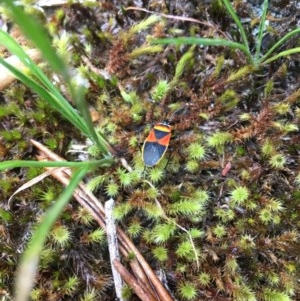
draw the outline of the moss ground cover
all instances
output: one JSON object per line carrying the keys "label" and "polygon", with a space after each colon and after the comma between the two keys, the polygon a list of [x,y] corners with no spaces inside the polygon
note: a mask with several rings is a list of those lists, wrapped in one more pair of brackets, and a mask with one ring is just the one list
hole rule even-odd
{"label": "moss ground cover", "polygon": [[[234,1],[231,6],[243,27],[244,33],[233,19],[225,1],[168,3],[147,1],[140,10],[124,1],[122,8],[118,3],[101,3],[69,4],[49,11],[46,7],[43,21],[55,49],[69,69],[57,80],[57,71],[43,63],[42,70],[71,106],[81,117],[74,123],[46,102],[42,94],[37,94],[18,81],[1,91],[0,108],[0,155],[2,161],[21,160],[35,160],[35,150],[28,142],[30,138],[38,140],[71,162],[100,160],[114,154],[114,161],[104,168],[91,168],[84,181],[101,201],[112,197],[116,200],[115,218],[153,268],[163,270],[172,293],[179,300],[299,300],[299,266],[297,262],[299,246],[299,193],[300,181],[299,158],[299,120],[300,116],[299,53],[285,52],[300,47],[299,33],[291,36],[276,47],[271,48],[291,31],[298,30],[299,7],[295,1],[269,3],[267,14],[255,3]],[[70,202],[49,231],[43,247],[35,286],[31,294],[32,300],[69,300],[115,300],[105,236],[87,213],[74,202]],[[49,178],[16,195],[9,209],[6,202],[18,187],[41,173],[43,169],[25,166],[0,171],[0,205],[1,243],[0,284],[5,300],[12,300],[13,280],[19,259],[43,213],[56,201],[64,190],[57,182]],[[142,144],[152,125],[169,119],[172,129],[172,138],[167,153],[157,166],[145,169],[141,154]],[[72,98],[64,83],[70,74],[84,83],[85,108],[81,110],[79,101]],[[190,42],[200,38],[220,39],[243,45],[248,48]],[[92,116],[94,134],[83,121],[88,108]],[[84,155],[74,152],[75,144],[86,145]],[[172,39],[192,37],[189,43],[172,43]],[[130,290],[123,289],[129,300],[139,300]],[[123,157],[133,170],[125,169],[118,159]],[[36,7],[27,5],[28,13],[37,15]],[[153,43],[168,37],[168,44]],[[265,56],[270,49],[274,49],[271,56]],[[261,42],[258,48],[256,41],[260,36]],[[264,27],[259,26],[264,18]],[[100,137],[100,148],[96,136]]]}

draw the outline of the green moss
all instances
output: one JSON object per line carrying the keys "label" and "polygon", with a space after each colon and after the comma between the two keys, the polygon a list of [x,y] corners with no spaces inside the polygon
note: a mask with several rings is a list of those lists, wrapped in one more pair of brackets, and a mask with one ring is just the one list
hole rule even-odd
{"label": "green moss", "polygon": [[273,126],[282,132],[283,135],[286,135],[291,132],[297,132],[299,131],[299,127],[295,124],[291,123],[275,122],[273,122]]}
{"label": "green moss", "polygon": [[273,108],[276,113],[280,115],[284,115],[288,113],[290,110],[290,104],[286,103],[277,103],[273,105]]}
{"label": "green moss", "polygon": [[210,284],[211,280],[211,276],[207,273],[205,272],[201,272],[199,276],[198,275],[198,279],[199,283],[203,286],[206,286]]}
{"label": "green moss", "polygon": [[216,148],[224,146],[227,142],[228,143],[232,141],[232,136],[230,133],[226,132],[217,131],[216,133],[211,136],[207,138],[207,142],[210,147],[214,147]]}
{"label": "green moss", "polygon": [[33,301],[38,300],[40,300],[42,294],[41,289],[37,288],[36,288],[32,290],[30,296]]}
{"label": "green moss", "polygon": [[265,97],[268,97],[271,93],[273,89],[274,85],[274,84],[273,80],[269,80],[269,82],[268,80],[265,86],[264,93]]}
{"label": "green moss", "polygon": [[189,157],[189,158],[194,159],[201,160],[205,159],[206,151],[204,147],[201,144],[197,143],[193,143],[189,145],[187,149],[187,153]]}
{"label": "green moss", "polygon": [[259,214],[259,218],[264,224],[268,224],[269,223],[273,220],[274,216],[274,215],[270,209],[265,208],[261,210],[260,210]]}
{"label": "green moss", "polygon": [[139,145],[139,141],[137,137],[138,136],[132,136],[129,140],[129,146],[134,148],[138,146]]}
{"label": "green moss", "polygon": [[231,199],[232,203],[236,205],[240,205],[244,204],[247,199],[248,199],[249,195],[249,191],[246,187],[240,186],[238,187],[232,191],[231,192]]}
{"label": "green moss", "polygon": [[[152,257],[170,274],[176,275],[176,298],[180,300],[195,300],[208,298],[227,299],[238,301],[286,301],[297,297],[297,281],[298,269],[295,251],[298,236],[300,174],[297,165],[298,146],[299,92],[290,90],[286,96],[278,94],[283,80],[289,84],[293,74],[287,67],[292,62],[292,56],[269,77],[261,76],[261,70],[254,70],[237,51],[220,48],[207,51],[207,47],[168,46],[164,48],[150,45],[151,39],[172,34],[212,37],[213,28],[186,23],[179,28],[171,27],[173,23],[155,16],[137,22],[144,14],[119,14],[117,22],[112,14],[107,23],[109,30],[100,31],[96,21],[107,8],[98,5],[95,20],[93,10],[83,4],[76,7],[79,24],[82,12],[86,12],[91,20],[78,28],[80,35],[66,28],[75,12],[73,6],[67,6],[65,10],[58,11],[48,27],[51,33],[66,30],[67,34],[58,38],[56,46],[64,58],[77,68],[77,72],[88,80],[90,89],[85,95],[92,110],[97,110],[96,131],[105,136],[118,152],[113,169],[91,170],[85,181],[89,181],[88,187],[97,196],[105,193],[116,200],[115,217],[148,259]],[[105,250],[105,236],[103,230],[96,228],[92,215],[72,202],[61,216],[60,224],[56,224],[43,250],[36,288],[32,293],[32,300],[40,300],[46,297],[55,300],[67,299],[94,300],[110,298],[108,289],[102,297],[99,287],[104,283],[97,276],[108,272],[109,284],[111,270],[104,251],[95,266],[88,260],[93,258],[94,242]],[[58,150],[63,157],[70,139],[85,144],[85,138],[59,116],[44,100],[31,94],[29,89],[17,82],[4,91],[0,111],[3,134],[0,138],[7,158],[24,158],[32,160],[35,152],[28,144],[28,138],[35,138],[50,148]],[[54,201],[62,188],[48,179],[21,192],[11,207],[11,211],[0,210],[0,219],[4,221],[12,240],[6,240],[3,246],[13,264],[4,266],[0,274],[5,287],[9,287],[11,277],[16,269],[17,257],[14,242],[18,240],[18,229],[35,218]],[[174,150],[167,168],[168,152],[155,168],[145,168],[140,151],[142,131],[150,130],[143,120],[158,122],[168,116],[174,131],[170,145]],[[18,186],[42,173],[43,169],[15,168],[1,174],[0,185],[3,200],[7,199]],[[211,3],[212,8],[198,3],[195,8],[195,19],[208,9],[213,22],[221,25],[216,34],[228,34],[228,15],[221,0]],[[68,248],[75,238],[79,239],[78,252],[79,262],[74,260],[74,270],[81,272],[80,267],[85,266],[84,273],[75,276],[68,273],[68,267],[60,258],[72,258]],[[53,77],[46,64],[42,63],[43,68],[74,104],[64,83]],[[90,158],[103,158],[97,146],[92,144],[87,151]],[[82,289],[87,279],[79,280],[79,275],[96,279],[82,296]],[[234,8],[246,18],[253,16],[237,1]],[[123,168],[118,157],[119,152],[134,169],[130,172]],[[200,270],[196,269],[194,250],[190,238],[195,242],[201,265]],[[221,169],[229,160],[233,165],[225,177],[220,175]],[[129,300],[136,297],[127,286],[123,292]],[[93,68],[84,62],[82,57],[88,58]],[[235,28],[230,34],[238,41]],[[106,74],[109,66],[118,67]],[[50,280],[44,281],[46,276],[51,274]],[[82,34],[86,40],[81,46]],[[167,8],[158,5],[156,10]],[[250,26],[257,25],[255,18]],[[257,87],[265,89],[260,94]],[[58,263],[61,269],[55,271]],[[18,219],[11,218],[17,214]]]}
{"label": "green moss", "polygon": [[184,258],[189,261],[193,260],[195,257],[193,247],[190,241],[184,241],[180,243],[179,243],[177,247],[175,252],[179,258]]}
{"label": "green moss", "polygon": [[196,173],[199,169],[199,162],[196,160],[190,160],[186,162],[185,168],[186,170],[191,173]]}
{"label": "green moss", "polygon": [[122,288],[122,297],[126,300],[130,300],[133,294],[131,288],[129,286],[125,285]]}
{"label": "green moss", "polygon": [[225,261],[225,264],[224,269],[230,273],[231,274],[235,274],[239,268],[239,266],[236,258],[232,256],[228,256]]}
{"label": "green moss", "polygon": [[158,188],[157,190],[157,188],[153,186],[146,190],[146,194],[147,198],[151,200],[155,200],[159,195],[160,193]]}
{"label": "green moss", "polygon": [[83,296],[80,297],[80,301],[93,301],[97,300],[98,297],[97,292],[95,289],[88,289],[84,292]]}
{"label": "green moss", "polygon": [[252,115],[248,113],[241,113],[243,114],[239,115],[239,119],[242,121],[248,121],[252,119]]}
{"label": "green moss", "polygon": [[197,296],[197,291],[196,286],[191,282],[185,281],[180,283],[179,282],[177,290],[179,295],[182,300],[194,300]]}
{"label": "green moss", "polygon": [[258,300],[255,293],[251,290],[252,289],[243,283],[233,283],[233,286],[234,288],[232,293],[234,300],[239,301],[256,301]]}
{"label": "green moss", "polygon": [[1,208],[0,209],[0,221],[7,223],[11,222],[12,218],[13,218],[12,214],[8,211]]}
{"label": "green moss", "polygon": [[207,204],[209,200],[209,195],[208,191],[200,189],[198,189],[194,191],[192,195],[192,198],[197,201],[201,203],[203,206]]}
{"label": "green moss", "polygon": [[168,252],[166,248],[162,246],[158,246],[153,249],[152,250],[153,255],[155,259],[161,262],[163,262],[167,260],[168,258]]}
{"label": "green moss", "polygon": [[149,173],[149,177],[151,181],[151,182],[156,183],[162,180],[164,175],[164,170],[162,170],[162,169],[158,167],[154,167],[153,169],[152,167]]}
{"label": "green moss", "polygon": [[106,235],[104,234],[106,234],[104,230],[99,228],[100,229],[97,229],[89,233],[87,237],[87,241],[91,243],[97,243],[104,242],[106,239]]}
{"label": "green moss", "polygon": [[143,210],[149,219],[158,220],[160,220],[164,213],[162,209],[158,206],[155,204],[147,204],[144,208],[143,206]]}
{"label": "green moss", "polygon": [[91,225],[94,220],[94,218],[91,214],[86,208],[80,206],[73,216],[75,220],[84,225]]}
{"label": "green moss", "polygon": [[130,187],[131,186],[133,181],[132,180],[132,174],[121,168],[118,168],[117,170],[117,174],[121,185],[126,188],[126,187]]}
{"label": "green moss", "polygon": [[273,155],[272,155],[269,161],[269,163],[273,168],[278,169],[283,169],[286,163],[286,157],[284,155],[280,154],[275,154]]}
{"label": "green moss", "polygon": [[57,225],[51,230],[50,234],[52,239],[54,243],[62,247],[64,247],[69,244],[72,238],[71,233],[67,227],[63,225]]}
{"label": "green moss", "polygon": [[270,209],[273,212],[280,212],[284,210],[284,208],[281,201],[277,199],[273,198],[269,198],[268,200],[267,198],[267,203],[265,204],[266,208]]}
{"label": "green moss", "polygon": [[56,190],[55,187],[49,186],[51,187],[47,187],[45,190],[41,191],[39,199],[43,202],[45,203],[45,205],[49,206],[50,203],[54,201],[57,197],[58,195]]}
{"label": "green moss", "polygon": [[292,299],[286,294],[282,292],[275,290],[269,289],[265,289],[263,293],[263,300],[266,301],[292,301]]}
{"label": "green moss", "polygon": [[[181,198],[181,192],[174,187],[175,188],[171,190],[170,199],[174,202],[179,201]],[[300,184],[300,172],[299,174],[299,186]]]}
{"label": "green moss", "polygon": [[138,221],[134,221],[132,222],[131,222],[127,230],[128,234],[132,237],[137,237],[141,233],[143,228],[142,227],[140,222]]}
{"label": "green moss", "polygon": [[178,62],[175,69],[175,74],[170,84],[171,87],[173,87],[177,85],[179,81],[179,80],[183,73],[185,68],[187,68],[189,64],[191,67],[191,64],[193,60],[193,51],[194,47],[191,47],[190,50],[183,55],[182,56]]}
{"label": "green moss", "polygon": [[111,182],[106,185],[105,190],[108,196],[112,197],[116,196],[119,192],[119,185],[117,183]]}
{"label": "green moss", "polygon": [[165,223],[163,224],[159,224],[154,227],[152,231],[152,239],[156,244],[167,242],[173,235],[175,233],[176,227],[173,223]]}
{"label": "green moss", "polygon": [[268,157],[275,153],[275,147],[271,140],[270,139],[266,139],[263,144],[261,149],[264,156],[268,156]]}
{"label": "green moss", "polygon": [[217,57],[216,62],[216,66],[214,71],[213,74],[214,77],[218,77],[219,76],[224,65],[225,59],[224,60],[224,55],[221,55]]}
{"label": "green moss", "polygon": [[16,103],[12,102],[11,103],[3,105],[0,106],[0,120],[4,118],[2,117],[6,117],[10,115],[20,115],[20,110]]}
{"label": "green moss", "polygon": [[270,285],[272,286],[276,286],[280,284],[280,279],[279,275],[275,272],[269,272],[267,276],[267,279]]}
{"label": "green moss", "polygon": [[222,222],[225,222],[233,220],[235,218],[235,214],[233,210],[228,208],[216,208],[215,211],[215,215],[219,218],[220,218]]}
{"label": "green moss", "polygon": [[128,203],[122,203],[124,204],[119,204],[116,206],[115,207],[113,211],[113,215],[116,220],[122,220],[132,209],[131,205]]}
{"label": "green moss", "polygon": [[188,198],[184,198],[175,203],[171,204],[168,209],[169,213],[175,215],[197,215],[203,208],[202,204],[200,202],[193,199]]}
{"label": "green moss", "polygon": [[55,137],[50,137],[44,140],[46,141],[44,142],[50,150],[55,150],[58,146],[58,144]]}
{"label": "green moss", "polygon": [[13,181],[11,179],[9,182],[7,178],[2,178],[4,179],[0,179],[0,187],[3,194],[6,195],[9,193],[12,188]]}
{"label": "green moss", "polygon": [[230,110],[234,108],[238,104],[239,100],[239,98],[235,91],[231,89],[227,89],[218,99],[218,101],[222,103],[222,104],[226,110]]}
{"label": "green moss", "polygon": [[64,294],[67,295],[72,296],[78,288],[79,283],[79,279],[75,276],[70,276],[72,277],[69,277],[62,287],[61,289]]}
{"label": "green moss", "polygon": [[248,234],[243,234],[245,235],[242,235],[238,243],[239,247],[244,250],[250,250],[254,249],[256,245],[255,242],[255,238]]}
{"label": "green moss", "polygon": [[156,85],[152,90],[151,95],[152,99],[156,102],[159,102],[165,98],[170,89],[170,87],[169,83],[165,80],[159,80],[157,84]]}
{"label": "green moss", "polygon": [[212,230],[212,232],[217,238],[221,238],[227,234],[227,230],[225,226],[220,224],[216,225]]}
{"label": "green moss", "polygon": [[10,131],[0,131],[0,136],[8,142],[13,142],[21,139],[22,137],[22,135],[19,129],[14,129]]}
{"label": "green moss", "polygon": [[205,232],[196,228],[190,228],[188,231],[188,232],[193,239],[198,238],[204,237],[205,233]]}
{"label": "green moss", "polygon": [[100,175],[95,177],[90,180],[89,181],[86,185],[88,190],[90,191],[94,191],[98,189],[100,185],[101,186],[105,181],[106,177],[105,175]]}

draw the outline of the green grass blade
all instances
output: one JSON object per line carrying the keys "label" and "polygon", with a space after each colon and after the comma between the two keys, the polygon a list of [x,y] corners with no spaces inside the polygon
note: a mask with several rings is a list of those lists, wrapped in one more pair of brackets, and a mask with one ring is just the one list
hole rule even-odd
{"label": "green grass blade", "polygon": [[[16,77],[22,81],[42,97],[56,110],[61,114],[62,114],[64,118],[68,120],[87,136],[89,136],[89,132],[85,123],[81,116],[78,113],[70,104],[61,94],[58,90],[49,80],[39,67],[33,62],[23,49],[19,46],[17,42],[13,39],[6,33],[0,30],[0,40],[3,45],[13,54],[17,56],[24,65],[28,67],[28,68],[35,77],[35,81],[41,82],[45,87],[41,87],[38,83],[34,85],[34,81],[25,74],[16,69],[12,66],[10,67],[5,61],[1,60],[1,63],[13,73]],[[50,90],[52,94],[51,95],[48,91],[44,91],[45,89]]]}
{"label": "green grass blade", "polygon": [[53,94],[49,92],[25,74],[14,67],[1,58],[0,59],[0,63],[4,66],[10,71],[20,80],[26,85],[38,94],[41,98],[45,100],[66,119],[70,122],[82,132],[88,136],[89,134],[86,126],[84,122],[81,117],[74,109],[62,96],[58,100]]}
{"label": "green grass blade", "polygon": [[8,49],[9,52],[17,56],[22,63],[28,68],[35,78],[37,80],[43,84],[46,87],[53,92],[58,89],[51,83],[47,77],[42,71],[31,59],[20,45],[7,33],[0,29],[0,42],[4,47]]}
{"label": "green grass blade", "polygon": [[16,6],[15,2],[11,0],[3,0],[2,2],[6,4],[5,6],[8,11],[10,16],[16,25],[17,24],[22,30],[22,31],[27,38],[32,41],[35,46],[40,50],[44,58],[50,65],[53,70],[60,73],[68,83],[69,81],[69,76],[66,68],[62,60],[57,54],[53,48],[50,40],[42,24],[41,24],[31,16],[27,15],[24,10],[21,6]]}
{"label": "green grass blade", "polygon": [[248,40],[244,29],[241,23],[239,18],[235,12],[231,4],[228,0],[223,0],[224,5],[236,24],[240,32],[242,38],[243,44],[246,50],[245,52],[247,55],[251,60],[252,63],[252,57],[249,48]]}
{"label": "green grass blade", "polygon": [[267,53],[262,57],[260,59],[258,63],[264,63],[264,62],[266,59],[268,57],[281,45],[287,40],[293,36],[299,34],[300,34],[300,28],[297,28],[288,33],[283,37],[269,49]]}
{"label": "green grass blade", "polygon": [[41,167],[39,168],[48,167],[62,167],[79,168],[88,167],[90,171],[92,168],[101,167],[105,167],[109,166],[114,162],[112,158],[105,158],[105,159],[90,161],[79,162],[57,161],[36,161],[16,160],[6,161],[0,162],[0,171],[19,167]]}
{"label": "green grass blade", "polygon": [[[56,110],[62,114],[64,118],[68,120],[72,123],[78,128],[86,135],[89,135],[85,124],[83,120],[76,111],[69,103],[60,93],[57,89],[49,80],[44,74],[41,70],[30,58],[18,43],[6,33],[0,29],[0,38],[1,44],[5,46],[11,53],[17,56],[20,60],[31,72],[35,76],[35,80],[31,79],[24,73],[16,69],[12,66],[8,64],[5,60],[1,59],[1,63],[8,69],[20,80],[38,94],[52,106]],[[40,86],[36,81],[41,82],[45,87]],[[51,95],[47,90],[51,91]]]}
{"label": "green grass blade", "polygon": [[64,190],[53,206],[46,212],[44,217],[42,221],[33,233],[32,237],[29,242],[28,247],[24,253],[22,257],[20,265],[17,274],[15,290],[15,296],[14,300],[19,301],[23,301],[28,300],[32,287],[35,281],[35,276],[38,269],[39,257],[43,247],[45,241],[51,228],[57,219],[64,208],[68,203],[72,196],[74,191],[80,182],[86,174],[88,172],[88,168],[83,168],[75,172],[68,186]]}
{"label": "green grass blade", "polygon": [[85,91],[85,87],[78,87],[77,90],[77,95],[81,95],[79,97],[75,98],[75,104],[79,111],[80,111],[81,115],[85,121],[85,122],[89,135],[96,144],[99,150],[105,154],[107,155],[112,151],[110,146],[104,138],[100,133],[97,134],[94,128],[94,125],[92,121],[88,106],[84,98]]}
{"label": "green grass blade", "polygon": [[225,39],[213,39],[207,38],[187,37],[182,37],[178,38],[171,38],[155,39],[151,41],[151,43],[156,44],[171,44],[180,45],[184,44],[193,45],[216,46],[220,46],[227,47],[235,49],[239,49],[243,51],[248,58],[251,59],[251,55],[249,55],[247,48],[243,44],[235,42],[230,41]]}
{"label": "green grass blade", "polygon": [[298,48],[287,49],[289,50],[283,51],[272,57],[268,59],[261,63],[262,65],[267,64],[279,58],[280,57],[282,57],[297,53],[300,53],[300,47],[296,47]]}
{"label": "green grass blade", "polygon": [[[41,24],[36,21],[32,16],[29,16],[23,12],[23,9],[15,5],[13,1],[9,0],[3,0],[5,4],[10,16],[16,24],[18,24],[25,36],[32,41],[35,46],[40,50],[43,56],[52,68],[55,71],[59,72],[65,80],[69,88],[72,98],[75,103],[83,103],[84,99],[80,98],[82,95],[77,88],[74,87],[68,74],[67,70],[68,70],[61,59],[57,54],[52,46],[51,42],[48,37],[46,32]],[[72,123],[77,122],[81,123],[80,130],[92,140],[96,143],[100,150],[109,156],[111,150],[105,138],[96,133],[93,126],[91,126],[91,118],[85,113],[82,119],[86,122],[82,122],[82,121],[78,114],[72,115]],[[58,101],[62,101],[63,98],[59,92],[43,74],[38,67],[33,64],[31,68],[26,64],[31,69],[34,74],[52,93]],[[85,102],[86,110],[88,106]],[[19,55],[23,55],[20,51]]]}
{"label": "green grass blade", "polygon": [[268,5],[268,0],[264,0],[263,5],[263,9],[261,18],[259,26],[257,41],[256,46],[256,50],[254,58],[254,62],[256,65],[259,60],[260,53],[261,51],[261,47],[263,36],[264,31],[265,27],[265,22],[267,13]]}
{"label": "green grass blade", "polygon": [[17,56],[24,65],[28,67],[29,66],[32,64],[32,61],[23,49],[8,33],[3,31],[4,30],[0,29],[0,41],[3,46],[8,49],[8,51]]}

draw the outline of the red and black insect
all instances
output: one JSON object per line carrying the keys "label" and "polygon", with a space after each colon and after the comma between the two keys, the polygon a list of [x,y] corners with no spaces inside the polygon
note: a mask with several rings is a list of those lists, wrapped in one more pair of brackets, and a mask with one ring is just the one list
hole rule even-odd
{"label": "red and black insect", "polygon": [[154,125],[144,143],[142,150],[142,154],[143,160],[146,166],[152,167],[159,163],[162,158],[167,150],[170,141],[172,128],[167,121],[164,121],[155,125]]}

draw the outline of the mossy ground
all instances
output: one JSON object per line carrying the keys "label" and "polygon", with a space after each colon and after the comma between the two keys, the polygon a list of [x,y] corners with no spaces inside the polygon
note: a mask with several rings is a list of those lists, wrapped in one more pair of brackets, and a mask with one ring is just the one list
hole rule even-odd
{"label": "mossy ground", "polygon": [[[112,195],[117,202],[116,216],[121,226],[132,238],[153,269],[163,268],[170,289],[179,300],[299,300],[299,237],[300,171],[299,167],[300,67],[299,55],[281,58],[267,65],[253,68],[239,51],[221,47],[168,46],[163,48],[149,48],[149,40],[154,37],[199,35],[203,37],[229,37],[239,40],[239,35],[230,18],[217,2],[175,1],[171,3],[144,1],[143,7],[156,12],[179,16],[186,16],[207,22],[202,24],[181,20],[161,18],[139,30],[131,30],[150,15],[142,11],[132,10],[124,12],[120,6],[107,2],[91,7],[78,4],[64,6],[45,22],[53,35],[60,35],[63,29],[69,34],[70,51],[64,54],[73,67],[81,68],[90,85],[88,98],[95,122],[120,156],[124,157],[134,170],[131,174],[123,170],[119,163],[103,171],[100,185],[93,193],[103,200]],[[42,256],[38,278],[32,296],[32,300],[100,300],[115,300],[107,246],[96,231],[98,227],[75,202],[71,202],[50,234]],[[20,83],[15,83],[0,94],[0,150],[1,160],[22,159],[34,159],[35,152],[28,141],[32,138],[38,140],[65,158],[73,160],[78,157],[67,152],[72,143],[86,143],[81,135]],[[14,275],[20,254],[26,245],[33,226],[47,207],[53,202],[62,189],[54,180],[48,179],[15,196],[8,211],[6,201],[17,188],[41,172],[33,169],[14,169],[2,173],[0,178],[1,196],[0,222],[1,235],[0,288],[5,300],[11,300]],[[141,146],[152,124],[172,117],[172,138],[166,156],[157,167],[142,169]],[[263,42],[263,52],[270,48],[274,41],[296,26],[299,15],[295,1],[280,1],[270,5],[268,31]],[[239,16],[243,19],[251,47],[255,47],[255,18],[258,4],[235,1],[235,8]],[[200,270],[197,269],[194,252],[187,234],[163,218],[155,200],[157,199],[168,217],[189,231],[199,256]],[[157,87],[159,81],[174,83],[161,100]],[[191,53],[184,63],[183,72],[176,77],[176,67],[185,53]],[[288,41],[282,48],[300,47],[299,36]],[[104,70],[112,76],[109,80],[102,77]],[[159,103],[153,105],[153,97],[159,99]],[[145,180],[149,180],[155,186],[149,186]],[[100,175],[91,173],[90,179]],[[124,2],[123,7],[132,5]]]}

